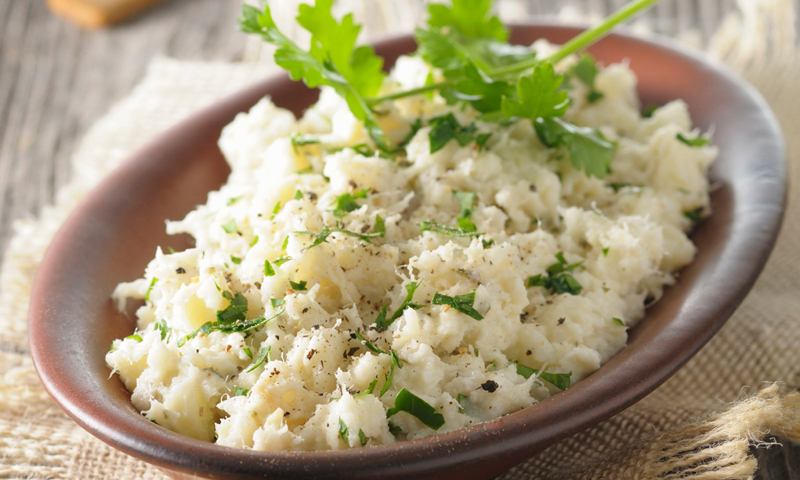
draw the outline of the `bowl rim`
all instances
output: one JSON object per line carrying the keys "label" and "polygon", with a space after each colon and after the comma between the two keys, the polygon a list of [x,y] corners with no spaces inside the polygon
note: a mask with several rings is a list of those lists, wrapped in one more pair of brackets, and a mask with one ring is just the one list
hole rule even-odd
{"label": "bowl rim", "polygon": [[[562,417],[558,428],[540,422],[545,412],[568,412],[567,392],[580,390],[591,375],[565,392],[538,403],[535,408],[527,408],[494,420],[424,438],[359,449],[302,452],[292,451],[269,452],[232,448],[199,441],[163,429],[153,435],[159,439],[159,445],[144,444],[136,438],[136,432],[123,423],[120,431],[107,419],[100,419],[59,387],[54,377],[58,372],[46,361],[45,348],[38,340],[50,313],[46,307],[48,276],[58,258],[54,256],[52,246],[66,241],[84,213],[99,201],[100,190],[96,186],[73,211],[54,237],[37,273],[31,297],[29,338],[34,365],[47,391],[68,416],[99,439],[126,453],[171,471],[193,473],[200,467],[214,470],[205,473],[223,472],[229,478],[243,478],[254,471],[283,473],[296,472],[311,476],[328,474],[339,464],[351,462],[370,476],[393,476],[401,464],[405,476],[422,475],[434,469],[440,472],[460,464],[469,464],[495,457],[512,457],[518,461],[551,444],[597,424],[632,405],[654,390],[682,367],[722,326],[741,302],[756,280],[771,251],[780,228],[786,203],[786,173],[785,148],[779,125],[767,104],[755,88],[736,76],[720,63],[688,49],[665,37],[655,36],[643,38],[623,28],[610,35],[679,57],[683,60],[709,69],[739,89],[763,116],[777,162],[774,166],[781,181],[769,183],[770,190],[763,195],[774,211],[765,220],[762,215],[760,225],[764,232],[756,255],[748,259],[749,274],[744,278],[734,280],[734,288],[727,301],[712,300],[719,313],[706,324],[664,336],[663,341],[684,345],[670,361],[646,355],[625,364],[625,368],[640,371],[647,378],[620,391],[609,401],[594,400],[592,411],[581,410]],[[285,76],[271,77],[204,108],[150,140],[104,179],[101,186],[121,182],[141,150],[152,148],[198,117],[233,98],[275,82],[285,81]],[[514,29],[558,28],[577,34],[583,27],[552,20],[538,20],[510,26]],[[385,38],[372,44],[377,48],[398,41],[408,41],[409,34]],[[530,429],[538,429],[536,447],[531,442]],[[348,478],[362,478],[349,470]],[[242,472],[242,465],[250,465]]]}

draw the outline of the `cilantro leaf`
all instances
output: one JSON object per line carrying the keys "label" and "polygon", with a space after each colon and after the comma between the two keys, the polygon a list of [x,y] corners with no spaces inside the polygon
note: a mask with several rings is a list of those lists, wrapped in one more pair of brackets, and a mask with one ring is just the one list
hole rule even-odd
{"label": "cilantro leaf", "polygon": [[296,291],[305,291],[307,288],[307,281],[304,280],[297,283],[290,280],[289,282],[292,289]]}
{"label": "cilantro leaf", "polygon": [[395,366],[402,369],[402,363],[396,353],[393,350],[389,352],[391,364],[390,365],[390,372],[386,377],[385,382],[379,394],[379,398],[383,396],[387,392],[391,386],[393,382],[393,375],[395,370]]}
{"label": "cilantro leaf", "polygon": [[270,298],[270,304],[273,309],[277,309],[277,307],[283,306],[285,303],[285,299]]}
{"label": "cilantro leaf", "polygon": [[354,334],[357,339],[361,342],[363,342],[363,344],[366,348],[374,353],[379,354],[387,354],[387,352],[379,348],[373,343],[365,338],[359,331],[355,331]]}
{"label": "cilantro leaf", "polygon": [[482,320],[484,317],[473,307],[476,293],[474,290],[472,293],[452,297],[438,293],[435,294],[432,303],[435,305],[447,305],[471,317],[476,320]]}
{"label": "cilantro leaf", "polygon": [[361,446],[365,446],[366,445],[368,440],[362,429],[359,429],[358,435],[360,442]]}
{"label": "cilantro leaf", "polygon": [[478,111],[484,113],[494,112],[501,109],[504,99],[515,94],[514,85],[504,80],[495,80],[476,67],[472,61],[468,61],[458,73],[461,78],[451,89],[443,89],[440,93],[450,103],[460,100],[466,101]]}
{"label": "cilantro leaf", "polygon": [[683,143],[691,147],[700,147],[705,146],[710,143],[711,139],[708,137],[700,135],[694,138],[689,138],[680,133],[679,132],[676,136],[677,139]]}
{"label": "cilantro leaf", "polygon": [[516,365],[517,373],[527,379],[536,374],[539,378],[548,382],[561,390],[567,390],[571,385],[571,372],[564,374],[556,374],[534,369],[518,363]]}
{"label": "cilantro leaf", "polygon": [[701,221],[703,217],[703,213],[704,209],[703,207],[699,207],[696,209],[683,212],[685,217],[689,218],[692,222],[697,223]]}
{"label": "cilantro leaf", "polygon": [[278,267],[292,260],[292,258],[288,256],[284,256],[277,259],[276,259],[272,262],[273,264],[274,265]]}
{"label": "cilantro leaf", "polygon": [[237,228],[236,223],[234,219],[233,219],[228,222],[222,225],[222,229],[227,233],[230,234],[237,232]]}
{"label": "cilantro leaf", "polygon": [[502,112],[506,118],[527,118],[533,120],[543,117],[553,117],[563,115],[567,108],[569,101],[566,92],[559,89],[563,79],[563,75],[556,75],[552,63],[543,63],[535,66],[532,74],[520,77],[517,84],[517,90],[518,100],[507,97],[502,98]]}
{"label": "cilantro leaf", "polygon": [[250,389],[233,386],[234,394],[234,396],[245,396],[248,394],[249,390]]}
{"label": "cilantro leaf", "polygon": [[410,414],[415,417],[428,427],[434,430],[438,430],[445,423],[444,416],[436,411],[433,407],[423,400],[404,388],[397,394],[394,407],[387,410],[387,419],[400,412],[405,412]]}
{"label": "cilantro leaf", "polygon": [[155,322],[154,326],[154,330],[159,331],[162,341],[168,340],[171,334],[171,329],[168,327],[165,319]]}
{"label": "cilantro leaf", "polygon": [[136,334],[132,334],[124,338],[126,340],[133,340],[139,343],[140,343],[144,340],[143,339],[140,335]]}
{"label": "cilantro leaf", "polygon": [[145,302],[150,300],[150,295],[154,286],[158,282],[158,278],[153,277],[149,286],[145,294],[144,298]]}
{"label": "cilantro leaf", "polygon": [[570,160],[575,168],[584,170],[588,176],[594,176],[601,179],[609,172],[615,146],[606,140],[599,131],[586,127],[579,127],[557,118],[537,118],[534,123],[537,135],[544,145],[551,148],[565,146],[570,155]]}
{"label": "cilantro leaf", "polygon": [[204,324],[194,332],[184,337],[178,341],[178,348],[182,347],[187,341],[194,338],[199,334],[207,335],[214,331],[219,331],[227,334],[239,332],[244,332],[261,327],[268,322],[284,313],[285,309],[269,318],[260,317],[247,321],[238,321],[231,323],[219,322],[208,322]]}
{"label": "cilantro leaf", "polygon": [[363,396],[372,394],[377,384],[378,379],[376,377],[370,384],[367,389],[361,392],[357,393],[352,396],[356,397]]}
{"label": "cilantro leaf", "polygon": [[484,234],[484,233],[464,228],[461,226],[458,228],[452,227],[429,221],[425,221],[418,224],[422,232],[429,231],[455,237],[476,237]]}

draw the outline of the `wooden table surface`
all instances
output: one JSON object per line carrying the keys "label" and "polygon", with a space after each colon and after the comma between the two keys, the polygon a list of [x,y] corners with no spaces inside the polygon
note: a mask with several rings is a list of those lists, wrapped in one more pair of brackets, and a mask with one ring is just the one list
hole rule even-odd
{"label": "wooden table surface", "polygon": [[[85,132],[112,104],[126,95],[142,78],[146,67],[154,56],[167,55],[181,59],[234,61],[241,58],[246,39],[236,28],[234,23],[240,7],[240,0],[170,0],[138,17],[111,29],[90,32],[82,31],[50,15],[43,0],[0,0],[0,253],[10,239],[13,220],[37,215],[42,207],[52,202],[57,189],[68,180],[70,173],[70,157]],[[757,479],[800,479],[800,446],[786,445],[754,449],[760,464]],[[701,6],[692,6],[690,0],[680,0],[674,6],[660,5],[659,8],[674,9],[675,14],[696,13],[694,21],[701,31],[713,28],[718,17],[733,7],[728,0],[704,0]],[[515,3],[528,14],[552,12],[553,3],[545,0],[520,0]],[[603,4],[600,8],[616,7],[625,0],[579,0],[578,3]],[[660,27],[668,32],[677,22],[661,22]],[[420,0],[408,0],[418,11]]]}

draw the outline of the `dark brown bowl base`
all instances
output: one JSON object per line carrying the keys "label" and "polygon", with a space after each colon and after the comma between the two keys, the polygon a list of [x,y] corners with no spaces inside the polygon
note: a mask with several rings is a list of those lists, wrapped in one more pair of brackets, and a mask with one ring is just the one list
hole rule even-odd
{"label": "dark brown bowl base", "polygon": [[[605,420],[644,397],[689,360],[725,322],[750,289],[770,253],[782,219],[786,194],[784,148],[778,125],[759,93],[724,69],[664,41],[644,40],[621,34],[609,36],[590,50],[604,64],[626,60],[639,77],[639,94],[644,104],[661,104],[679,97],[687,101],[695,124],[703,130],[714,127],[714,141],[721,153],[710,174],[721,187],[712,194],[713,216],[701,223],[692,237],[698,248],[697,258],[631,333],[629,345],[591,376],[551,399],[494,421],[424,439],[374,447],[332,452],[259,452],[221,447],[185,437],[150,423],[133,408],[129,394],[115,375],[110,379],[104,356],[111,341],[132,332],[134,323],[115,311],[109,299],[116,284],[139,277],[157,246],[180,246],[164,232],[164,219],[180,219],[223,183],[229,171],[216,145],[222,127],[268,93],[278,105],[299,113],[316,99],[316,93],[283,77],[269,78],[201,112],[159,136],[124,163],[81,203],[56,235],[37,275],[30,308],[30,344],[35,365],[47,390],[68,415],[89,432],[118,449],[159,467],[174,478],[277,479],[326,478],[343,480],[405,478],[485,479],[497,475],[558,441]],[[539,24],[514,27],[513,41],[526,44],[543,37],[560,44],[578,34],[579,29]],[[416,48],[410,36],[380,43],[376,48],[390,66],[398,55]]]}

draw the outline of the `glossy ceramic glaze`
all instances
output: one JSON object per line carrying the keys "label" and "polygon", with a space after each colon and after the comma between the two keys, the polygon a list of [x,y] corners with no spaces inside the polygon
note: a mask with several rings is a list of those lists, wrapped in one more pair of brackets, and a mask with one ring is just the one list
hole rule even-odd
{"label": "glossy ceramic glaze", "polygon": [[[756,91],[720,67],[659,40],[643,40],[615,34],[590,49],[605,64],[627,59],[639,78],[639,94],[644,104],[661,104],[680,97],[688,103],[695,125],[704,130],[714,127],[714,141],[721,153],[710,174],[717,187],[712,195],[713,216],[701,223],[692,236],[698,248],[697,258],[631,333],[629,345],[598,371],[566,391],[536,405],[494,421],[424,439],[374,447],[332,452],[259,452],[233,449],[196,441],[157,426],[142,417],[130,403],[130,395],[116,376],[111,377],[103,358],[112,340],[132,333],[135,322],[116,312],[109,298],[116,284],[140,277],[157,246],[188,247],[189,239],[166,236],[164,219],[180,219],[223,183],[229,171],[216,145],[221,128],[267,93],[279,105],[299,113],[314,101],[317,94],[281,76],[261,82],[201,112],[160,135],[115,171],[83,201],[56,235],[37,275],[30,310],[30,341],[34,362],[45,387],[66,413],[89,432],[118,449],[160,467],[175,478],[276,479],[324,478],[339,479],[433,478],[480,479],[496,475],[562,439],[590,427],[628,407],[657,387],[694,355],[725,322],[750,289],[769,255],[782,219],[786,188],[783,140],[773,115]],[[552,25],[516,26],[512,40],[524,44],[542,37],[561,44],[579,30]],[[412,38],[404,37],[376,45],[390,66],[398,55],[415,49]]]}

